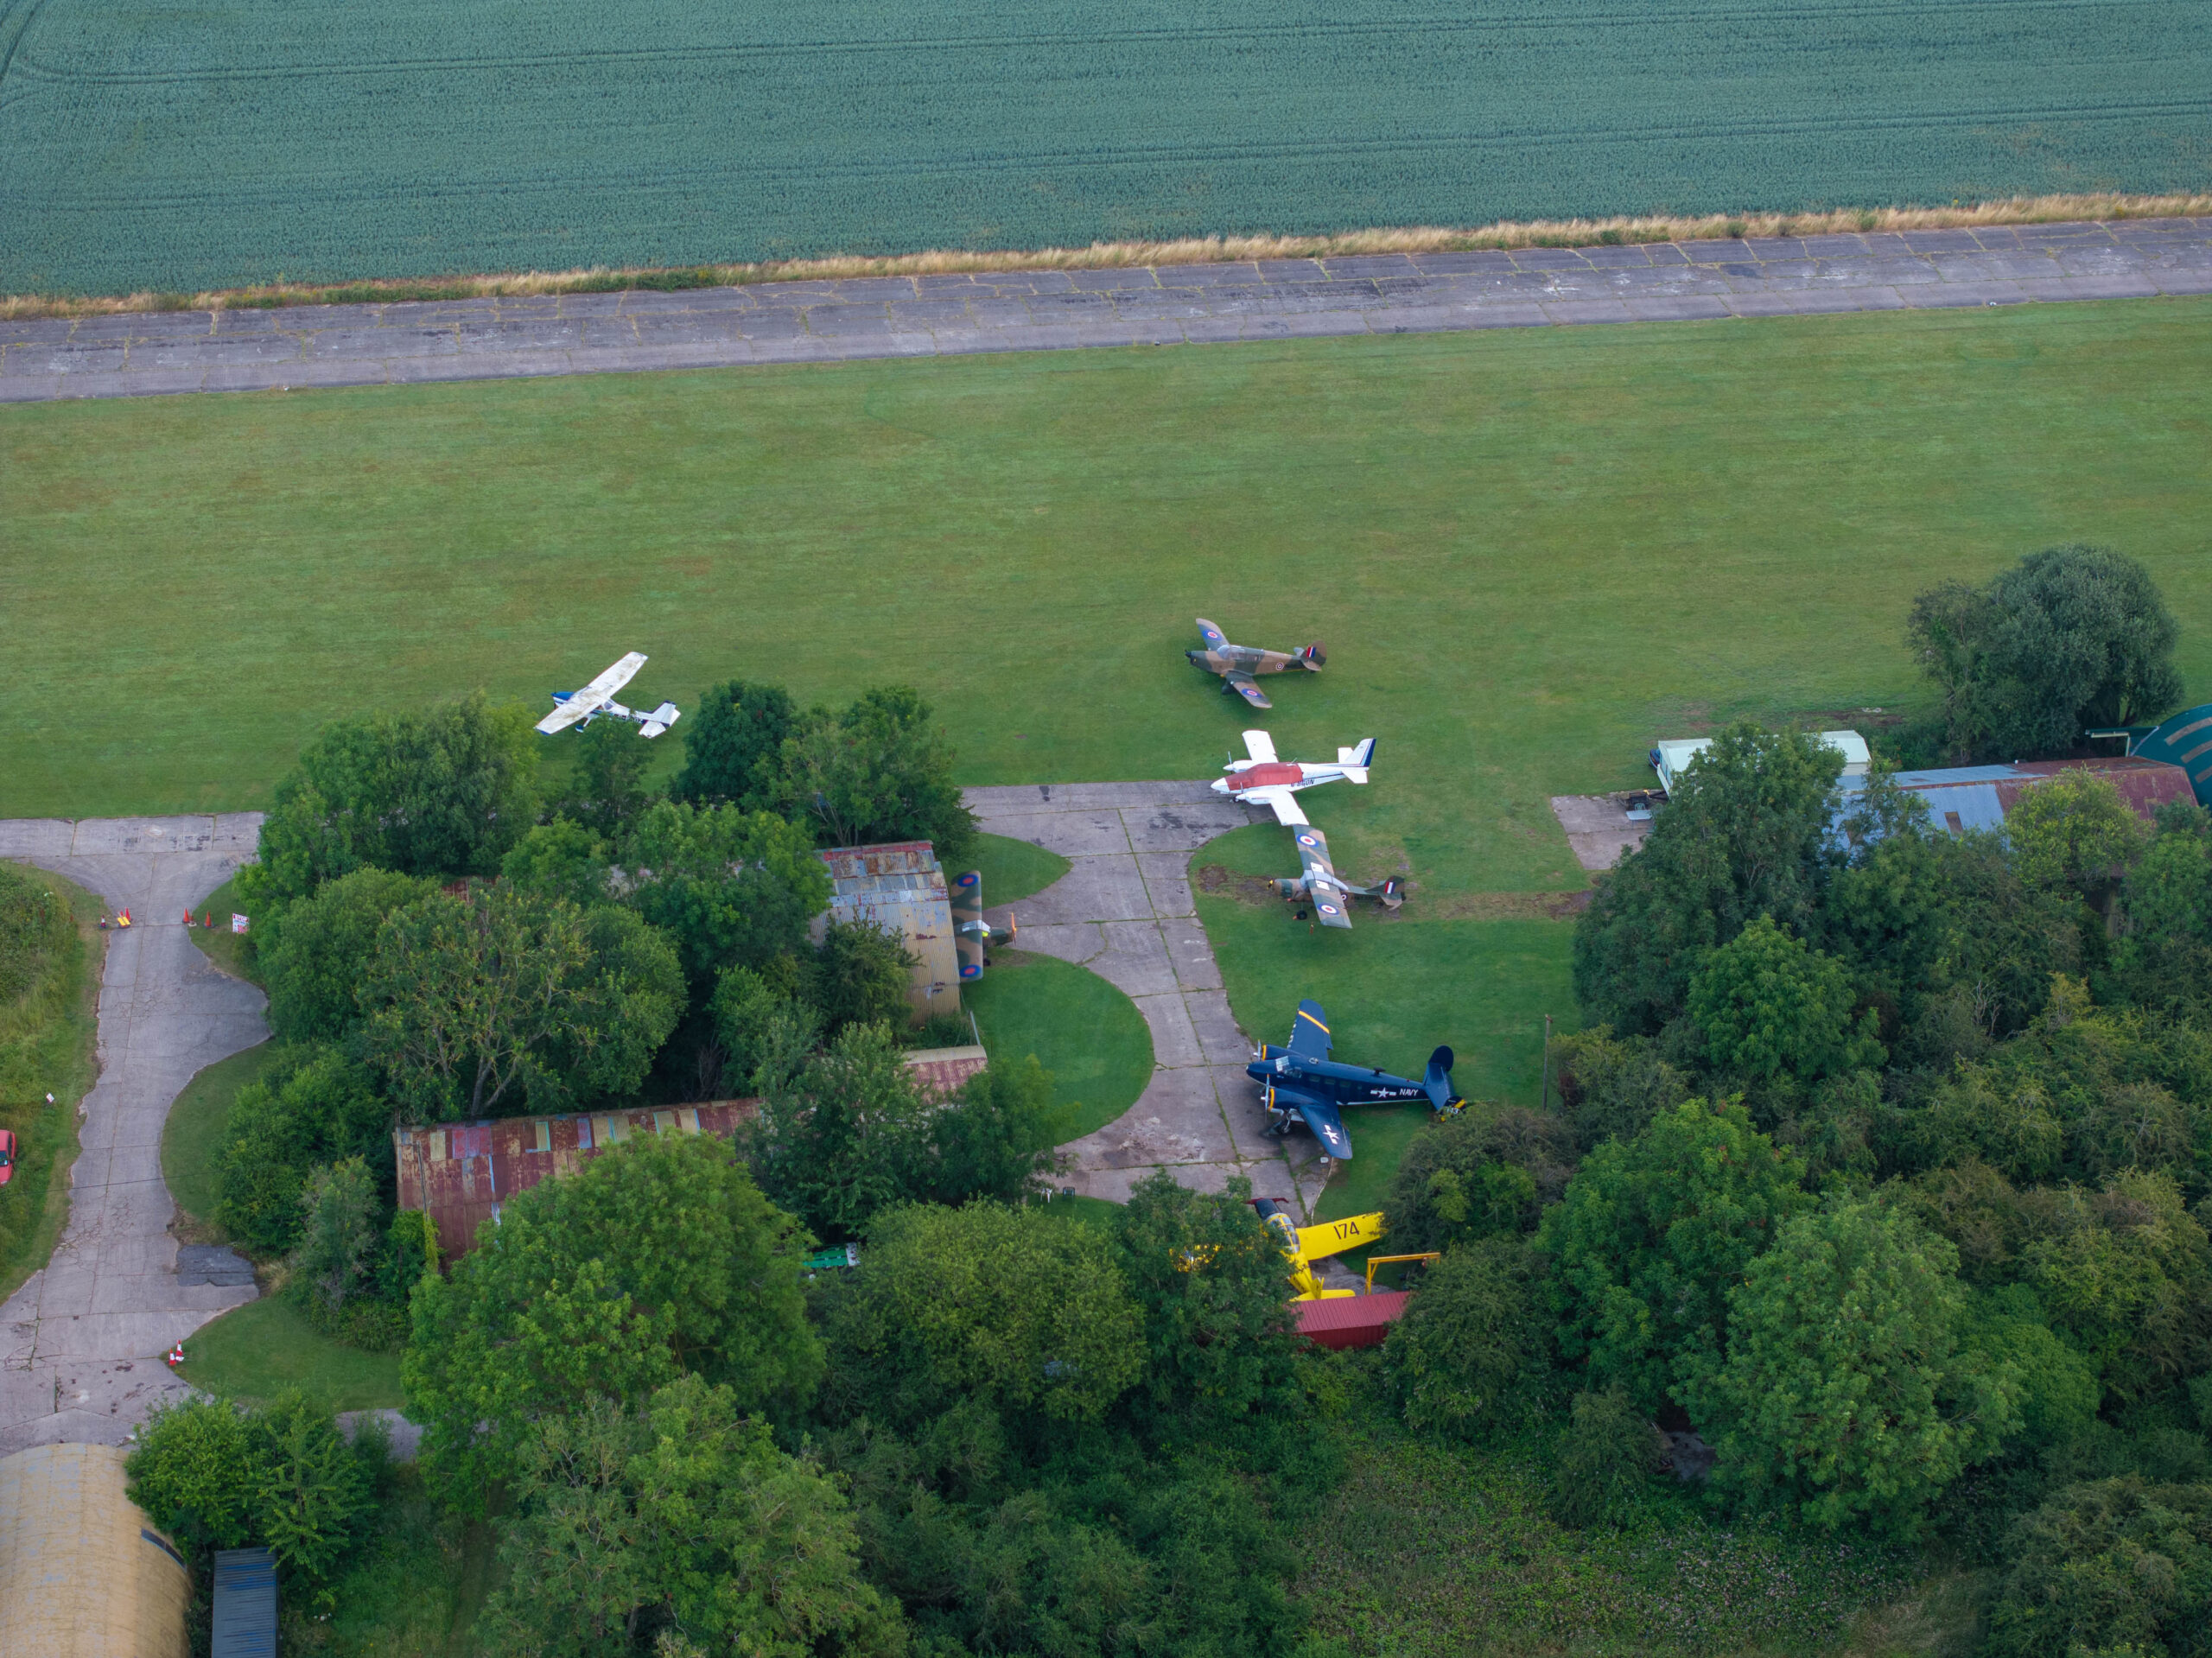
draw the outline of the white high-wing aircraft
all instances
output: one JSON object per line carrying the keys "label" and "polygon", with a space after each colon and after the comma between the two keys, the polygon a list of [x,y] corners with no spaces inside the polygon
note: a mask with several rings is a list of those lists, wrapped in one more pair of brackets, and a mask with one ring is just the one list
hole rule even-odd
{"label": "white high-wing aircraft", "polygon": [[1394,911],[1403,902],[1395,877],[1371,888],[1346,882],[1335,872],[1325,836],[1310,822],[1294,799],[1295,791],[1342,779],[1358,785],[1367,784],[1376,740],[1366,739],[1352,748],[1339,748],[1336,764],[1281,761],[1268,732],[1244,732],[1249,762],[1230,764],[1212,788],[1244,804],[1269,806],[1281,823],[1293,828],[1302,865],[1301,877],[1276,881],[1278,891],[1287,899],[1311,901],[1321,925],[1349,929],[1349,898],[1372,898]]}
{"label": "white high-wing aircraft", "polygon": [[680,717],[680,710],[671,702],[664,702],[650,714],[631,709],[612,700],[649,658],[644,654],[632,651],[623,657],[582,689],[573,691],[556,691],[550,695],[558,706],[534,727],[541,734],[551,734],[575,724],[588,724],[599,717],[620,718],[639,722],[643,737],[650,739],[661,734]]}
{"label": "white high-wing aircraft", "polygon": [[1252,730],[1243,733],[1249,757],[1249,763],[1232,762],[1224,768],[1226,775],[1211,785],[1213,791],[1248,804],[1268,806],[1282,823],[1296,828],[1309,822],[1294,798],[1296,791],[1341,779],[1357,785],[1367,784],[1376,740],[1366,739],[1352,748],[1339,748],[1335,764],[1281,761],[1267,731]]}

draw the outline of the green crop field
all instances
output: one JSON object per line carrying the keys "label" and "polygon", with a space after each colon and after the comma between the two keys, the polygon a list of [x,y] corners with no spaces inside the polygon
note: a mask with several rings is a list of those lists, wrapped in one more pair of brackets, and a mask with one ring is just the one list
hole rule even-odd
{"label": "green crop field", "polygon": [[466,7],[389,0],[311,9],[266,0],[155,0],[119,11],[96,0],[0,0],[0,292],[189,289],[259,281],[722,260],[944,247],[1023,247],[1219,232],[1299,232],[1586,213],[1784,210],[2102,189],[2202,188],[2212,128],[2212,12],[2197,0],[1810,0],[1810,3],[1510,0],[1434,10],[1374,0],[1227,0],[1105,12],[1065,0],[718,8],[665,0],[483,0]]}

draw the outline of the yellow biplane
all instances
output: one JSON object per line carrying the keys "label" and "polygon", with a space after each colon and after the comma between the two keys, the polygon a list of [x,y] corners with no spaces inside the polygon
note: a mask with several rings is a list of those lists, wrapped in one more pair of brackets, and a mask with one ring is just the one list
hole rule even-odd
{"label": "yellow biplane", "polygon": [[1369,1244],[1381,1238],[1387,1231],[1384,1215],[1379,1211],[1306,1227],[1297,1228],[1285,1204],[1274,1199],[1257,1198],[1251,1202],[1265,1224],[1275,1234],[1285,1257],[1289,1261],[1295,1300],[1306,1301],[1350,1297],[1358,1293],[1352,1289],[1324,1289],[1311,1264]]}

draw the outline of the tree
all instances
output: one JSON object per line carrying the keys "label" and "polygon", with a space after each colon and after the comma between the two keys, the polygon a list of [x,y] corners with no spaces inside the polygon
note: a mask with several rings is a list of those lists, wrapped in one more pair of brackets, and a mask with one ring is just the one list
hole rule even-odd
{"label": "tree", "polygon": [[683,987],[673,950],[635,918],[604,908],[586,912],[563,900],[540,899],[499,883],[473,889],[465,896],[431,894],[387,918],[361,990],[366,1046],[418,1121],[460,1111],[471,1117],[487,1115],[518,1096],[541,1111],[637,1087],[682,1012]]}
{"label": "tree", "polygon": [[1717,1445],[1714,1486],[1834,1531],[1858,1521],[1892,1532],[1908,1532],[1927,1504],[1967,1467],[1993,1454],[2018,1422],[2018,1381],[2009,1365],[1959,1347],[1967,1299],[1955,1276],[1956,1253],[1899,1210],[1869,1202],[1843,1202],[1792,1220],[1730,1292],[1726,1355],[1708,1354],[1694,1368],[1685,1401]]}
{"label": "tree", "polygon": [[1815,913],[1826,880],[1839,859],[1827,847],[1842,759],[1838,752],[1803,733],[1770,734],[1746,722],[1722,731],[1677,784],[1643,844],[1600,880],[1592,904],[1577,923],[1573,943],[1574,988],[1590,1015],[1623,1034],[1649,1034],[1681,1013],[1693,965],[1706,951],[1729,942],[1759,914],[1802,932]]}
{"label": "tree", "polygon": [[339,1431],[331,1404],[292,1387],[280,1391],[249,1420],[250,1463],[254,1471],[255,1533],[287,1570],[313,1584],[327,1584],[365,1537],[378,1509],[377,1472],[371,1458],[382,1454],[367,1445],[349,1445]]}
{"label": "tree", "polygon": [[2144,826],[2111,780],[2079,768],[2069,768],[2048,782],[2023,792],[2006,815],[2005,829],[2012,847],[2015,867],[2027,885],[2045,890],[2067,889],[2088,898],[2108,893],[2115,876],[2139,855],[2147,838]]}
{"label": "tree", "polygon": [[638,1399],[685,1374],[731,1388],[737,1409],[752,1410],[808,1394],[822,1373],[821,1349],[805,1318],[799,1271],[810,1239],[791,1217],[771,1206],[723,1140],[671,1134],[627,1141],[571,1174],[521,1192],[505,1204],[498,1227],[444,1277],[425,1279],[413,1295],[413,1337],[402,1363],[410,1413],[425,1424],[425,1468],[458,1502],[480,1505],[487,1483],[509,1473],[531,1422],[601,1398]]}
{"label": "tree", "polygon": [[2187,1210],[2176,1182],[2167,1175],[2132,1172],[2113,1176],[2101,1192],[2070,1186],[2039,1194],[2027,1217],[2033,1231],[2020,1248],[2020,1277],[2037,1292],[2055,1330],[2099,1365],[2106,1388],[2124,1401],[2148,1396],[2212,1365],[2212,1248],[2202,1224]]}
{"label": "tree", "polygon": [[1658,1432],[1618,1382],[1605,1389],[1584,1391],[1573,1399],[1569,1426],[1559,1444],[1552,1467],[1551,1510],[1559,1523],[1580,1529],[1622,1524],[1632,1515],[1659,1468],[1662,1443]]}
{"label": "tree", "polygon": [[1384,1357],[1403,1398],[1406,1421],[1417,1430],[1482,1439],[1509,1432],[1541,1420],[1554,1401],[1550,1321],[1545,1314],[1527,1244],[1519,1237],[1488,1237],[1454,1245],[1426,1278],[1388,1337]]}
{"label": "tree", "polygon": [[849,1025],[877,1023],[900,1028],[914,1021],[907,994],[910,972],[919,960],[905,949],[898,934],[863,921],[830,919],[806,967],[809,999],[832,1034]]}
{"label": "tree", "polygon": [[513,1516],[504,1525],[500,1553],[509,1579],[485,1611],[494,1651],[552,1658],[633,1649],[644,1636],[693,1643],[692,1652],[789,1655],[893,1655],[905,1650],[905,1626],[897,1609],[860,1576],[854,1521],[838,1487],[810,1464],[779,1452],[766,1425],[740,1414],[732,1392],[688,1375],[658,1388],[639,1408],[606,1399],[534,1422],[518,1450]]}
{"label": "tree", "polygon": [[1557,1201],[1573,1169],[1575,1153],[1565,1123],[1522,1109],[1473,1102],[1459,1113],[1423,1125],[1410,1141],[1392,1178],[1385,1203],[1394,1247],[1408,1252],[1442,1248],[1465,1240],[1533,1229],[1541,1202]]}
{"label": "tree", "polygon": [[823,846],[843,846],[927,840],[944,863],[957,867],[973,839],[976,823],[952,778],[954,754],[918,694],[905,687],[870,689],[839,715],[817,708],[797,721],[784,742],[780,783],[783,810],[813,824]]}
{"label": "tree", "polygon": [[749,1155],[764,1191],[833,1242],[855,1236],[880,1211],[928,1195],[932,1159],[930,1118],[934,1109],[884,1026],[849,1026],[823,1049],[810,1051],[808,1027],[789,1021],[772,1039],[753,1079],[762,1103],[748,1138]]}
{"label": "tree", "polygon": [[2012,760],[2071,748],[2087,727],[2110,727],[2154,719],[2179,700],[2183,683],[2171,659],[2179,628],[2147,572],[2138,562],[2108,549],[2075,543],[2036,552],[1979,589],[1950,581],[1920,594],[1907,623],[1909,640],[1924,669],[1942,689],[1946,727],[1955,751],[1971,759]]}
{"label": "tree", "polygon": [[292,1266],[308,1280],[330,1312],[336,1314],[362,1280],[377,1240],[377,1198],[373,1182],[364,1160],[356,1155],[315,1170],[302,1197],[302,1240]]}
{"label": "tree", "polygon": [[761,969],[779,957],[804,951],[810,922],[829,906],[831,880],[805,831],[767,812],[747,812],[733,805],[699,808],[661,801],[639,819],[625,854],[628,904],[674,940],[686,975],[694,986],[703,988],[731,965]]}
{"label": "tree", "polygon": [[998,1059],[969,1078],[956,1101],[938,1110],[930,1117],[933,1156],[927,1195],[934,1201],[954,1205],[982,1197],[1012,1204],[1039,1196],[1045,1179],[1057,1166],[1056,1147],[1071,1136],[1075,1107],[1058,1103],[1053,1078],[1032,1055],[1020,1060]]}
{"label": "tree", "polygon": [[801,1054],[813,1047],[820,1034],[819,1016],[795,994],[802,975],[797,963],[784,957],[762,971],[743,967],[727,968],[719,975],[708,1011],[716,1038],[723,1051],[725,1069],[741,1090],[752,1090],[761,1062],[770,1054],[779,1029],[789,1029],[791,1048]]}
{"label": "tree", "polygon": [[1206,1420],[1234,1420],[1285,1394],[1292,1384],[1294,1356],[1300,1340],[1287,1299],[1287,1266],[1278,1242],[1250,1206],[1249,1181],[1233,1176],[1227,1191],[1203,1194],[1181,1185],[1162,1169],[1139,1181],[1116,1217],[1116,1260],[1141,1315],[1143,1394],[1156,1413],[1187,1413]]}
{"label": "tree", "polygon": [[510,849],[501,863],[500,878],[513,889],[545,899],[563,900],[585,910],[607,902],[610,896],[611,857],[608,844],[599,834],[566,816],[556,816],[550,823],[535,826]]}
{"label": "tree", "polygon": [[2208,814],[2193,808],[2165,822],[2127,877],[2121,899],[2126,927],[2113,954],[2113,963],[2138,1001],[2172,1007],[2197,1008],[2212,992],[2212,835],[2207,834]]}
{"label": "tree", "polygon": [[1706,955],[1689,983],[1687,1010],[1703,1036],[1712,1063],[1725,1071],[1764,1082],[1785,1077],[1810,1083],[1839,1071],[1879,1064],[1885,1057],[1875,1034],[1872,1012],[1853,1018],[1855,994],[1848,973],[1837,960],[1809,948],[1764,915],[1753,918],[1736,937]]}
{"label": "tree", "polygon": [[330,723],[305,748],[293,771],[280,781],[259,837],[258,861],[239,872],[238,890],[257,915],[304,896],[327,880],[368,866],[421,876],[491,875],[508,848],[528,829],[536,815],[537,753],[529,713],[517,705],[492,708],[480,692],[467,699],[423,710]]}
{"label": "tree", "polygon": [[913,1205],[878,1217],[859,1267],[824,1316],[842,1414],[877,1413],[893,1424],[925,1419],[963,1400],[1001,1413],[1057,1422],[1096,1422],[1139,1379],[1143,1362],[1141,1313],[1116,1269],[1104,1234],[1033,1209],[978,1203],[958,1210]]}
{"label": "tree", "polygon": [[295,1047],[278,1051],[257,1078],[240,1089],[225,1119],[213,1156],[217,1218],[233,1241],[260,1255],[284,1255],[297,1246],[301,1236],[303,1194],[315,1166],[349,1158],[377,1159],[363,1166],[391,1170],[391,1105],[378,1089],[368,1070],[326,1048]]}
{"label": "tree", "polygon": [[1727,1293],[1751,1260],[1770,1248],[1783,1224],[1810,1202],[1800,1185],[1802,1166],[1754,1129],[1740,1105],[1693,1100],[1659,1115],[1633,1141],[1607,1141],[1592,1152],[1567,1188],[1563,1201],[1543,1214],[1538,1245],[1552,1261],[1561,1350],[1602,1382],[1621,1380],[1641,1408],[1652,1413],[1691,1375],[1699,1356],[1721,1350],[1729,1319]]}
{"label": "tree", "polygon": [[1600,1025],[1561,1037],[1554,1043],[1551,1055],[1562,1120],[1570,1128],[1575,1147],[1584,1152],[1606,1140],[1633,1138],[1656,1113],[1678,1108],[1693,1092],[1688,1079],[1645,1039],[1617,1039],[1610,1026]]}
{"label": "tree", "polygon": [[2195,1650],[2202,1642],[2208,1597],[2212,1597],[2212,1484],[2156,1485],[2129,1476],[2069,1486],[2020,1520],[2008,1538],[2004,1557],[2010,1562],[1990,1615],[1989,1651],[2004,1658],[2075,1658],[2075,1655],[2145,1655]]}
{"label": "tree", "polygon": [[357,994],[373,954],[378,932],[387,917],[435,890],[432,881],[366,866],[326,883],[310,894],[277,912],[257,929],[257,960],[269,997],[268,1021],[279,1037],[294,1041],[340,1042],[353,1032],[361,1019]]}
{"label": "tree", "polygon": [[683,728],[686,760],[670,792],[675,799],[700,806],[732,804],[745,811],[773,810],[779,800],[784,743],[793,725],[795,710],[790,696],[780,688],[734,680],[704,691]]}
{"label": "tree", "polygon": [[607,718],[592,721],[576,731],[574,739],[575,767],[570,786],[557,810],[610,836],[619,836],[644,809],[648,797],[643,782],[652,753],[638,728],[626,720]]}

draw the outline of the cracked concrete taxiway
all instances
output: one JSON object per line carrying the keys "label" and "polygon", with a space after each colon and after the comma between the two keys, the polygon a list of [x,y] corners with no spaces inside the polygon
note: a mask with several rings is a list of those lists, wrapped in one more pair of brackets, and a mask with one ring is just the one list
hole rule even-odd
{"label": "cracked concrete taxiway", "polygon": [[56,871],[133,916],[130,930],[109,933],[99,1012],[99,1080],[81,1103],[80,1153],[72,1171],[68,1224],[49,1262],[0,1308],[0,1456],[41,1442],[121,1443],[158,1398],[183,1393],[161,1355],[220,1312],[255,1298],[252,1286],[208,1281],[235,1274],[178,1271],[178,1242],[169,1228],[175,1211],[159,1166],[160,1137],[170,1104],[197,1070],[267,1038],[262,993],[215,969],[188,938],[181,917],[254,854],[260,814],[145,819],[0,821],[0,854]]}
{"label": "cracked concrete taxiway", "polygon": [[1194,1189],[1217,1191],[1231,1174],[1251,1178],[1255,1195],[1296,1198],[1310,1214],[1326,1176],[1315,1145],[1303,1135],[1280,1141],[1264,1133],[1264,1113],[1244,1069],[1253,1046],[1232,1016],[1210,943],[1196,914],[1187,873],[1192,853],[1211,838],[1253,822],[1266,821],[1197,781],[994,787],[963,792],[983,831],[1039,844],[1071,860],[1071,870],[1044,892],[1009,906],[1019,921],[1018,947],[1084,965],[1131,996],[1150,1027],[1156,1069],[1139,1102],[1113,1123],[1064,1147],[1073,1161],[1066,1181],[1082,1194],[1121,1201],[1143,1176],[1160,1167]]}
{"label": "cracked concrete taxiway", "polygon": [[2212,294],[2212,219],[2177,218],[1638,245],[1330,257],[1174,266],[938,274],[766,283],[736,288],[17,319],[0,321],[0,402],[322,387],[1103,346],[1192,345],[1297,337],[1764,316]]}

